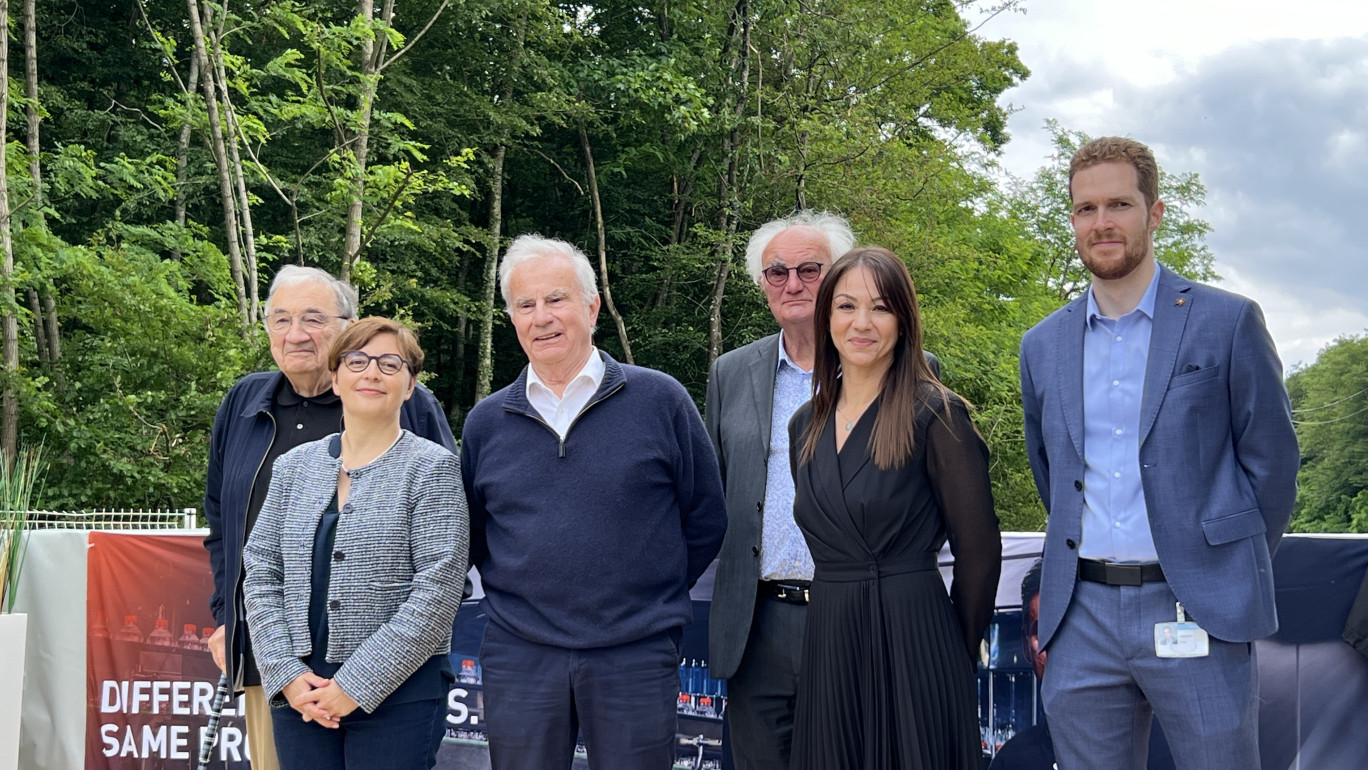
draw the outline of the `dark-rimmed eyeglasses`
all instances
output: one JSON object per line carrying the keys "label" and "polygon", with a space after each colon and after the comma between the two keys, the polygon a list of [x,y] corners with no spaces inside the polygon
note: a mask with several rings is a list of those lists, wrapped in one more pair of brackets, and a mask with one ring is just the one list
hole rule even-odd
{"label": "dark-rimmed eyeglasses", "polygon": [[771,286],[780,287],[787,284],[790,272],[796,272],[803,283],[813,283],[821,277],[824,266],[821,262],[803,262],[795,267],[786,267],[782,265],[773,265],[764,269],[762,273],[765,279]]}
{"label": "dark-rimmed eyeglasses", "polygon": [[375,361],[380,372],[387,375],[397,374],[408,362],[398,354],[383,354],[379,356],[374,356],[367,354],[362,351],[357,350],[346,353],[341,356],[341,363],[349,370],[356,373],[364,372],[369,366],[371,361]]}
{"label": "dark-rimmed eyeglasses", "polygon": [[295,316],[280,310],[268,316],[265,322],[267,328],[271,333],[280,334],[288,332],[297,317],[302,329],[308,333],[314,333],[324,330],[333,319],[344,318],[340,316],[336,316],[316,311],[308,311]]}

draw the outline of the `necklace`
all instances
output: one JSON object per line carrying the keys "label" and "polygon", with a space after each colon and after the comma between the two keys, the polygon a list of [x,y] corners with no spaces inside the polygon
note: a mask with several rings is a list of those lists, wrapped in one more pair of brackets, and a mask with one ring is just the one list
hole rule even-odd
{"label": "necklace", "polygon": [[857,421],[848,419],[837,406],[836,411],[838,416],[845,421],[843,426],[844,430],[848,432],[852,431]]}

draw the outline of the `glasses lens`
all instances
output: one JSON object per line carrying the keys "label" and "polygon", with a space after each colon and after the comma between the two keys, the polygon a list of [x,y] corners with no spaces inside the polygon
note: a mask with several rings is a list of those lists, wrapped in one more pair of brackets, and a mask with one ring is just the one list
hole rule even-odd
{"label": "glasses lens", "polygon": [[774,286],[781,286],[787,282],[789,269],[783,266],[777,265],[768,268],[763,271],[767,281]]}
{"label": "glasses lens", "polygon": [[806,283],[814,282],[821,275],[822,267],[821,263],[811,262],[807,262],[798,266],[797,270],[800,280]]}
{"label": "glasses lens", "polygon": [[404,361],[400,356],[393,354],[386,354],[377,358],[377,363],[381,372],[387,375],[397,374],[404,365]]}
{"label": "glasses lens", "polygon": [[359,372],[363,371],[369,366],[370,358],[368,355],[360,351],[352,351],[343,355],[342,359],[345,366],[350,370],[354,372]]}
{"label": "glasses lens", "polygon": [[287,314],[274,314],[268,318],[268,327],[275,332],[282,332],[288,330],[291,324],[292,318]]}
{"label": "glasses lens", "polygon": [[311,313],[306,313],[301,316],[301,324],[305,330],[312,332],[321,331],[327,324],[329,316],[322,313]]}

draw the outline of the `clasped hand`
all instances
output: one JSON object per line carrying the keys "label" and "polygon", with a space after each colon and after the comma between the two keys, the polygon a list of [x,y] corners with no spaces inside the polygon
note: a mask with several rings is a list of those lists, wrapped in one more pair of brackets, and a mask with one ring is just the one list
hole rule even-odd
{"label": "clasped hand", "polygon": [[287,699],[290,705],[301,714],[304,722],[315,721],[321,726],[329,728],[337,728],[341,718],[346,716],[357,708],[358,704],[333,681],[319,676],[310,671],[299,676],[283,688],[282,693]]}

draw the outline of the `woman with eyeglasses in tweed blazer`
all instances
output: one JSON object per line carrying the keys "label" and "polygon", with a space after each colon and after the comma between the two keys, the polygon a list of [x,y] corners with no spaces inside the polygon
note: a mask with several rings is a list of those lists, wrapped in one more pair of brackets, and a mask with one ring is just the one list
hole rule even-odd
{"label": "woman with eyeglasses in tweed blazer", "polygon": [[448,659],[452,623],[461,599],[468,554],[468,516],[456,457],[444,448],[400,428],[400,409],[413,392],[424,357],[412,332],[394,321],[368,317],[349,326],[334,341],[328,360],[333,386],[343,405],[344,432],[296,448],[277,460],[268,496],[246,547],[244,592],[248,622],[266,697],[271,701],[277,750],[283,770],[364,768],[403,770],[433,767],[444,731],[447,692],[453,676]]}

